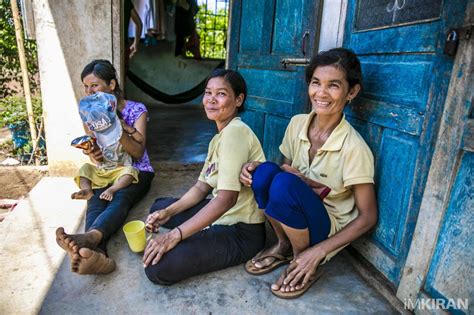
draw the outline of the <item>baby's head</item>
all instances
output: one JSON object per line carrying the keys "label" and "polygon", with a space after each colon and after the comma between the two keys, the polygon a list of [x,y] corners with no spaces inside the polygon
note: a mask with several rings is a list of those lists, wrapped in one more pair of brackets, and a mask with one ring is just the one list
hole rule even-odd
{"label": "baby's head", "polygon": [[117,101],[114,95],[102,92],[98,92],[81,99],[79,103],[79,110],[80,116],[83,122],[94,135],[97,139],[99,146],[108,146],[119,141],[122,133],[122,129],[116,111],[117,105]]}

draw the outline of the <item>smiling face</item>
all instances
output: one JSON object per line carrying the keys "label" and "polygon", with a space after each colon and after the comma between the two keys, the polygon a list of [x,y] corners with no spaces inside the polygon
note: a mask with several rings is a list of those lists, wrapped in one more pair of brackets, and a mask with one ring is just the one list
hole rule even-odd
{"label": "smiling face", "polygon": [[223,129],[237,114],[238,109],[242,104],[244,93],[236,96],[235,93],[228,82],[222,77],[214,77],[209,80],[205,89],[203,100],[204,108],[208,119],[215,121],[217,124],[219,131]]}
{"label": "smiling face", "polygon": [[360,89],[360,85],[356,84],[353,88],[350,88],[345,73],[340,69],[331,65],[320,66],[315,69],[309,84],[308,92],[312,105],[313,110],[319,115],[326,115],[330,116],[335,115],[342,115],[345,104],[356,96]]}
{"label": "smiling face", "polygon": [[83,82],[84,90],[86,95],[91,95],[97,92],[103,92],[111,94],[113,94],[113,93],[115,89],[115,80],[111,80],[110,84],[108,84],[103,80],[99,78],[92,73],[89,74],[83,78]]}

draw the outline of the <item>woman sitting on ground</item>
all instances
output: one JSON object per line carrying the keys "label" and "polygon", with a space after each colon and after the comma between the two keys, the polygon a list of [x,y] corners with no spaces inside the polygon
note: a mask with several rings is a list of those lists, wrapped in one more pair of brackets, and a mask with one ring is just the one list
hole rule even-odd
{"label": "woman sitting on ground", "polygon": [[[109,273],[115,269],[115,262],[107,256],[106,247],[108,240],[116,231],[122,227],[130,209],[145,196],[149,189],[154,175],[146,150],[146,126],[148,118],[146,107],[142,104],[124,99],[121,92],[114,67],[108,60],[94,60],[85,67],[81,74],[81,79],[84,85],[85,94],[91,95],[97,92],[103,92],[113,94],[118,102],[117,112],[121,114],[123,132],[119,141],[123,148],[133,159],[132,166],[139,170],[138,182],[115,192],[114,198],[110,201],[100,198],[101,194],[108,188],[93,189],[91,194],[86,196],[87,202],[87,207],[85,227],[86,232],[82,234],[66,234],[62,226],[56,230],[56,240],[60,247],[67,251],[71,261],[71,271],[80,274],[92,274]],[[94,161],[103,161],[101,149],[96,145],[88,150],[82,151]],[[140,133],[140,141],[137,141],[135,133]]]}
{"label": "woman sitting on ground", "polygon": [[282,264],[290,262],[289,266],[271,287],[272,293],[282,298],[294,298],[303,294],[320,276],[320,265],[326,262],[345,246],[355,240],[374,226],[377,220],[377,209],[374,188],[374,162],[372,153],[360,134],[347,122],[343,113],[343,108],[357,96],[361,88],[362,75],[359,60],[353,52],[346,49],[339,48],[323,52],[314,57],[306,70],[309,97],[312,104],[312,113],[295,116],[291,119],[280,148],[284,158],[282,167],[270,162],[262,163],[257,161],[245,164],[241,174],[241,182],[253,189],[259,208],[264,209],[266,216],[273,228],[278,239],[275,245],[264,250],[246,264],[246,269],[249,273],[257,275],[270,272]]}
{"label": "woman sitting on ground", "polygon": [[[242,263],[254,256],[265,245],[264,214],[258,209],[251,188],[243,187],[239,181],[239,175],[243,164],[254,160],[264,162],[264,156],[260,143],[252,130],[237,117],[238,112],[242,112],[247,91],[245,82],[241,75],[232,70],[214,70],[207,80],[203,101],[204,108],[208,118],[216,123],[218,132],[210,142],[207,158],[198,180],[180,199],[168,198],[160,198],[155,201],[146,220],[147,230],[156,232],[161,225],[171,231],[159,234],[147,244],[143,259],[146,275],[155,284],[170,285],[193,276],[222,269]],[[205,199],[212,191],[213,199]]]}

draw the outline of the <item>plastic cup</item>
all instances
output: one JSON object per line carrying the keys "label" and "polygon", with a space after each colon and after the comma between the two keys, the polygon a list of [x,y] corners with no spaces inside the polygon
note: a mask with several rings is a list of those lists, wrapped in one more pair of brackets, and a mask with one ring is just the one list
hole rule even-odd
{"label": "plastic cup", "polygon": [[145,227],[145,223],[139,220],[135,220],[127,223],[123,226],[123,231],[124,233],[130,248],[134,252],[142,252],[145,248],[147,240],[146,236]]}

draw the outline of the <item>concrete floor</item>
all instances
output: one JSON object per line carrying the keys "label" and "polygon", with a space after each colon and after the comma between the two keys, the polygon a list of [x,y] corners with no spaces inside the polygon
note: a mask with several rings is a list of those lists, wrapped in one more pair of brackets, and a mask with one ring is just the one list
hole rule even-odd
{"label": "concrete floor", "polygon": [[[109,242],[109,255],[117,261],[117,270],[106,276],[79,276],[69,271],[69,260],[54,242],[54,230],[59,223],[60,213],[48,214],[50,207],[47,202],[58,193],[54,186],[41,181],[31,198],[42,196],[42,201],[30,201],[24,205],[24,209],[38,208],[37,215],[56,219],[38,220],[30,223],[33,227],[24,227],[36,233],[38,222],[46,222],[38,240],[34,239],[32,243],[21,241],[22,231],[8,233],[15,252],[0,247],[0,256],[2,265],[1,282],[6,284],[0,296],[0,313],[78,314],[86,313],[113,314],[124,314],[139,312],[145,314],[209,314],[214,313],[233,314],[238,312],[245,314],[335,314],[396,313],[395,309],[379,293],[363,280],[348,261],[347,253],[343,252],[327,264],[322,278],[301,298],[294,300],[282,300],[273,296],[268,288],[284,268],[260,277],[248,275],[241,265],[217,272],[192,278],[170,287],[158,286],[148,281],[143,271],[140,255],[132,253],[128,248],[123,233],[119,232]],[[151,156],[157,171],[150,193],[131,211],[128,220],[145,218],[149,208],[156,197],[179,196],[194,183],[200,170],[200,164],[182,165],[204,160],[207,144],[213,132],[213,125],[203,120],[203,115],[197,110],[185,108],[167,108],[161,107],[150,110],[153,123],[150,124],[148,140],[152,149]],[[19,277],[9,271],[18,269],[18,262],[22,262],[24,253],[31,252],[31,248],[37,248],[36,256],[44,251],[53,253],[48,258],[48,269],[37,263],[28,262],[28,275]],[[83,230],[82,212],[74,210],[74,220],[68,219],[66,230]],[[11,224],[22,224],[28,212],[20,208],[19,213],[7,218]],[[169,144],[178,145],[173,151],[169,153]],[[63,188],[74,189],[73,186],[62,185]],[[20,241],[16,241],[13,234],[17,235]],[[47,193],[51,198],[44,198]],[[0,234],[7,233],[1,229]],[[27,301],[21,304],[17,301]]]}
{"label": "concrete floor", "polygon": [[148,151],[151,161],[168,162],[178,162],[183,164],[200,163],[204,162],[207,154],[208,143],[216,132],[216,127],[214,123],[208,120],[202,107],[194,105],[159,105],[155,106],[148,106],[150,120],[147,131],[147,145]]}

